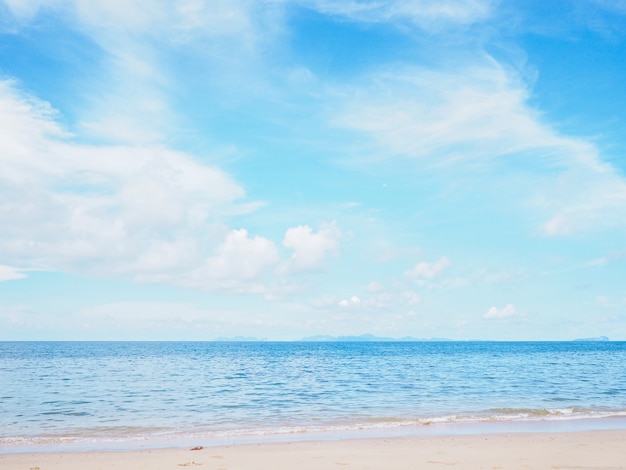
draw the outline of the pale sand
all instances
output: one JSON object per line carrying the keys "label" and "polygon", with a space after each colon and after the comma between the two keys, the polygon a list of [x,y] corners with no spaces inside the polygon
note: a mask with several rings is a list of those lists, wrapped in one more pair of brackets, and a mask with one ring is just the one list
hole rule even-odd
{"label": "pale sand", "polygon": [[425,436],[402,438],[341,440],[337,441],[252,444],[204,448],[200,450],[180,449],[166,449],[112,452],[87,452],[0,454],[0,470],[85,470],[108,469],[131,470],[179,470],[184,467],[221,470],[226,469],[308,470],[329,469],[440,469],[447,468],[472,469],[626,469],[626,430],[565,433],[524,433],[447,436]]}

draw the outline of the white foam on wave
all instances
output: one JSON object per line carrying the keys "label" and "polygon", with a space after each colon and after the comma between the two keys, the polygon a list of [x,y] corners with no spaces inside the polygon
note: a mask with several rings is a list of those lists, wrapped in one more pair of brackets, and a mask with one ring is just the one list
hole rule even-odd
{"label": "white foam on wave", "polygon": [[112,449],[136,447],[164,447],[198,441],[208,445],[262,441],[299,440],[351,437],[362,435],[392,436],[397,435],[449,433],[450,428],[445,425],[487,425],[491,423],[527,423],[581,421],[586,420],[604,421],[613,418],[626,418],[626,410],[582,410],[574,408],[555,408],[553,409],[495,409],[480,413],[453,414],[412,418],[377,418],[357,420],[349,422],[314,425],[288,425],[269,427],[240,427],[232,429],[206,429],[126,428],[110,429],[105,433],[87,429],[66,435],[8,436],[0,437],[0,448],[4,451],[18,451],[26,449],[32,451],[68,448],[93,449]]}

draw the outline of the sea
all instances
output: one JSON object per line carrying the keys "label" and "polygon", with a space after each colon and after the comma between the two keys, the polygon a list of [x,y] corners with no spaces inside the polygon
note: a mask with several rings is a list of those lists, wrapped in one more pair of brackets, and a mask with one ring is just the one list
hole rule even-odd
{"label": "sea", "polygon": [[0,342],[0,452],[70,449],[114,449],[184,445],[217,445],[245,442],[354,438],[376,436],[528,430],[626,429],[626,342],[445,342]]}

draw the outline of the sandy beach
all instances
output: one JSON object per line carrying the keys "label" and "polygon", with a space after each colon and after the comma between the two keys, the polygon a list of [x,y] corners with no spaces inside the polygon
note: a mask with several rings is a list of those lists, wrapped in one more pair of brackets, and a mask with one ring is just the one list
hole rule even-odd
{"label": "sandy beach", "polygon": [[138,450],[132,451],[31,453],[0,454],[0,467],[4,470],[50,470],[107,469],[130,470],[149,469],[154,470],[179,469],[183,467],[199,467],[218,470],[245,469],[299,470],[333,468],[372,469],[412,469],[431,468],[500,469],[626,469],[626,430],[584,432],[491,434],[454,436],[426,436],[384,439],[360,439],[317,442],[266,443],[200,448]]}

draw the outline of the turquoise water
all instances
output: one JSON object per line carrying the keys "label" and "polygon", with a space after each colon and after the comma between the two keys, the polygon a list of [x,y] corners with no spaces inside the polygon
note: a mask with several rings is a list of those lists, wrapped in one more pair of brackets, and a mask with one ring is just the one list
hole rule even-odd
{"label": "turquoise water", "polygon": [[321,343],[119,342],[0,342],[0,448],[53,443],[104,443],[122,440],[227,439],[245,436],[275,436],[337,431],[410,429],[442,423],[523,422],[626,417],[626,342],[511,342]]}

